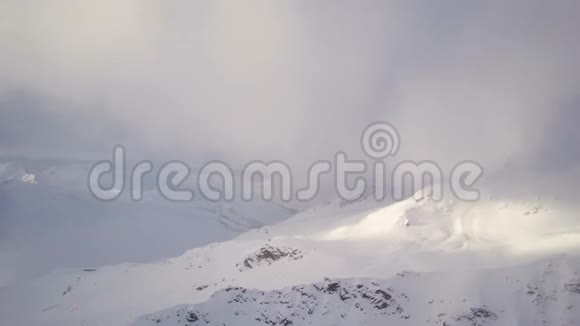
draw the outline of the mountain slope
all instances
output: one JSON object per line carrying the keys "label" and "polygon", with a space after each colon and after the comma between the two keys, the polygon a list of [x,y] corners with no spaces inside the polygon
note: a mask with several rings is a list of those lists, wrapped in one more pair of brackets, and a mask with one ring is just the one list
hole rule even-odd
{"label": "mountain slope", "polygon": [[[10,161],[0,165],[0,262],[0,287],[43,275],[54,270],[72,268],[89,268],[125,262],[149,262],[179,255],[191,248],[231,239],[248,230],[281,221],[291,216],[294,212],[273,202],[258,201],[210,202],[199,198],[191,202],[183,203],[168,202],[151,190],[145,193],[143,200],[136,202],[124,197],[112,202],[101,202],[90,195],[85,183],[90,165],[84,162],[20,161]],[[34,182],[26,182],[26,175],[34,175]]]}
{"label": "mountain slope", "polygon": [[516,268],[504,268],[467,274],[463,273],[426,273],[404,272],[386,280],[368,279],[327,279],[322,283],[303,285],[272,291],[263,291],[240,288],[227,288],[216,293],[206,302],[195,305],[182,305],[154,314],[141,317],[135,322],[134,326],[159,325],[362,325],[513,325],[574,325],[580,315],[580,258],[561,257],[548,262],[529,264]]}
{"label": "mountain slope", "polygon": [[[186,310],[206,317],[211,325],[242,325],[285,324],[284,319],[292,321],[294,325],[332,325],[343,323],[339,312],[348,312],[344,324],[357,320],[372,325],[382,325],[387,319],[395,324],[411,325],[428,320],[435,325],[455,324],[480,325],[479,315],[497,316],[485,320],[490,325],[532,324],[546,319],[548,325],[566,323],[579,314],[576,289],[580,267],[576,253],[580,247],[578,209],[568,202],[551,198],[517,199],[495,199],[491,197],[476,203],[447,201],[435,202],[426,192],[383,208],[371,198],[353,202],[337,201],[303,212],[284,222],[245,233],[236,239],[191,250],[182,256],[153,264],[126,264],[101,268],[96,270],[55,273],[23,286],[0,290],[0,314],[11,324],[64,325],[106,325],[147,324],[158,319],[166,325],[194,324],[183,320]],[[356,311],[356,303],[364,293],[357,293],[358,299],[346,302],[334,293],[323,292],[325,279],[340,280],[340,287],[353,294],[361,281],[366,288],[364,295],[371,296],[381,289],[393,297],[406,296],[410,301],[398,298],[396,302],[405,312],[388,318],[371,308],[372,304],[364,307],[366,314]],[[298,293],[303,290],[311,298],[304,305],[322,307],[327,303],[327,315],[318,310],[316,316],[305,315]],[[234,299],[241,295],[247,303],[239,307]],[[260,307],[267,301],[272,309]],[[533,305],[533,300],[542,301],[541,305]],[[232,286],[239,289],[225,291]]]}

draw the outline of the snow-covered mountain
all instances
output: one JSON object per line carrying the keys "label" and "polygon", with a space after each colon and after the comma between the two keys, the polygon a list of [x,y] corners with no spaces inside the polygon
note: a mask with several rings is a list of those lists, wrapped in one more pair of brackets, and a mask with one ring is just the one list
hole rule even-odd
{"label": "snow-covered mountain", "polygon": [[278,222],[294,215],[294,211],[274,202],[258,201],[210,202],[199,198],[189,203],[172,203],[165,200],[152,189],[145,193],[143,201],[135,202],[125,197],[112,202],[101,202],[90,195],[86,183],[91,162],[77,161],[33,160],[12,159],[0,162],[0,262],[0,287],[43,275],[54,270],[73,268],[89,268],[126,262],[150,262],[182,254],[188,249],[234,238],[247,230]]}
{"label": "snow-covered mountain", "polygon": [[540,263],[528,264],[520,267],[475,271],[466,278],[463,272],[431,273],[401,272],[389,279],[326,279],[319,283],[295,286],[279,290],[265,291],[235,287],[231,287],[218,291],[206,302],[194,305],[182,305],[139,318],[133,325],[346,325],[467,325],[471,326],[498,325],[573,325],[578,321],[580,298],[580,274],[577,267],[580,260],[568,257]]}
{"label": "snow-covered mountain", "polygon": [[11,325],[285,325],[572,325],[580,319],[580,220],[577,206],[573,201],[547,197],[495,197],[487,195],[479,202],[434,201],[427,190],[404,201],[388,205],[377,202],[371,197],[352,202],[338,200],[298,214],[284,222],[249,231],[232,240],[193,249],[178,257],[150,264],[126,264],[90,269],[54,273],[20,286],[11,286],[0,291],[0,316]]}

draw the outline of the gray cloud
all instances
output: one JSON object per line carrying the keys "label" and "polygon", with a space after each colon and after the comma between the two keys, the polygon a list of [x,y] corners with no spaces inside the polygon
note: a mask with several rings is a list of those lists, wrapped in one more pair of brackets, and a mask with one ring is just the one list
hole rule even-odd
{"label": "gray cloud", "polygon": [[[246,2],[202,1],[193,3],[180,1],[158,3],[106,0],[88,4],[64,0],[49,3],[10,0],[0,3],[0,36],[3,49],[0,59],[0,87],[4,94],[15,91],[38,102],[32,107],[15,100],[3,101],[0,110],[1,146],[35,149],[40,143],[44,147],[103,149],[119,141],[148,152],[211,156],[239,162],[256,159],[282,159],[299,166],[316,159],[330,158],[336,150],[345,150],[355,157],[363,157],[358,145],[362,127],[376,120],[390,121],[398,127],[403,140],[400,158],[436,160],[446,167],[462,159],[479,160],[490,172],[510,166],[545,169],[577,166],[580,158],[575,151],[557,148],[561,139],[578,139],[579,132],[569,117],[576,117],[577,103],[580,9],[577,1],[488,1],[477,3],[450,1],[420,4],[402,1],[258,1]],[[34,128],[29,128],[13,117],[30,115]],[[556,156],[558,164],[550,165]]]}

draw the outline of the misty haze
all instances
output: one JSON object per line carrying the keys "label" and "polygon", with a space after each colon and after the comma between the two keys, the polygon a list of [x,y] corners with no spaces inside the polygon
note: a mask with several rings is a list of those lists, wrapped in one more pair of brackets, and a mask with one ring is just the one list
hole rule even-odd
{"label": "misty haze", "polygon": [[0,325],[93,326],[297,325],[568,326],[580,324],[580,4],[575,0],[452,1],[351,0],[149,1],[0,0]]}

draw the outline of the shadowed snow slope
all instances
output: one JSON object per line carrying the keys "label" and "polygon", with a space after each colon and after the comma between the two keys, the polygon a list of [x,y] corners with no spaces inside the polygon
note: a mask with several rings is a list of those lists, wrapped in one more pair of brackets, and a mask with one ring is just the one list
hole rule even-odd
{"label": "shadowed snow slope", "polygon": [[[91,196],[86,185],[86,181],[90,164],[85,162],[11,161],[0,164],[0,287],[42,275],[57,269],[93,267],[128,262],[148,262],[179,255],[189,249],[233,238],[246,230],[278,222],[291,216],[294,212],[274,203],[262,202],[211,202],[200,199],[185,203],[173,203],[153,195],[153,191],[146,192],[144,199],[138,202],[123,198],[112,202],[102,202]],[[28,175],[34,175],[34,182],[30,182]]]}
{"label": "shadowed snow slope", "polygon": [[578,209],[569,201],[545,197],[500,199],[487,196],[479,202],[434,201],[427,191],[403,201],[384,207],[369,197],[353,202],[337,201],[301,213],[281,223],[249,231],[233,240],[191,250],[182,256],[152,264],[126,264],[95,269],[55,273],[21,286],[13,286],[0,291],[0,313],[6,324],[65,325],[356,325],[570,325],[580,317],[580,258],[577,254],[580,244]]}

